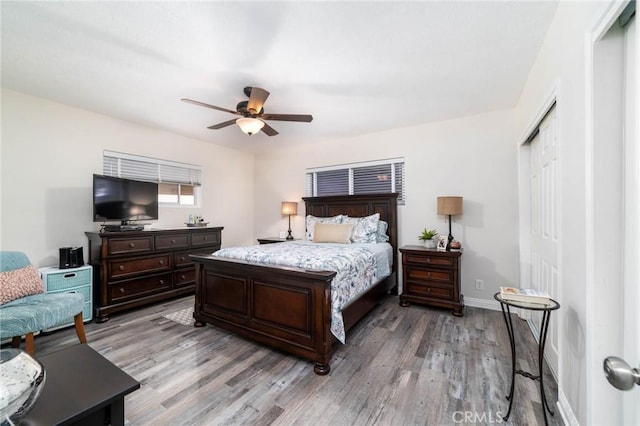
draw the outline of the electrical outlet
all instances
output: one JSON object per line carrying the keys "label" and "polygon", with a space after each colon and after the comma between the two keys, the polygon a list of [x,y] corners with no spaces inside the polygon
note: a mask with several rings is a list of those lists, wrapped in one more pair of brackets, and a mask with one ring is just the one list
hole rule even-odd
{"label": "electrical outlet", "polygon": [[478,290],[484,290],[484,284],[483,280],[479,279],[476,279],[475,282],[475,288]]}

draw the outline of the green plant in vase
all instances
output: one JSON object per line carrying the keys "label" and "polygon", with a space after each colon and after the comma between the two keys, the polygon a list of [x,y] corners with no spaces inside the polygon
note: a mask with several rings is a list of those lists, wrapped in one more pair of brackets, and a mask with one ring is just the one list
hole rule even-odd
{"label": "green plant in vase", "polygon": [[425,248],[435,248],[436,246],[436,242],[435,238],[437,235],[437,231],[433,229],[429,230],[426,227],[418,237],[418,239],[422,240],[424,244]]}

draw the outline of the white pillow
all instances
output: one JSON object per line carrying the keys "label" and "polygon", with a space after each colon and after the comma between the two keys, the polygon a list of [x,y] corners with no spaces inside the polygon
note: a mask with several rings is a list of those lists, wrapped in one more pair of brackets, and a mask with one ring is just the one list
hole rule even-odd
{"label": "white pillow", "polygon": [[344,224],[322,223],[315,223],[314,236],[313,242],[318,243],[334,243],[351,244],[351,236],[354,225],[352,224]]}
{"label": "white pillow", "polygon": [[360,218],[354,218],[348,217],[344,219],[342,223],[349,223],[354,224],[354,228],[352,232],[351,241],[354,243],[376,243],[377,241],[376,237],[378,229],[378,225],[380,214],[376,212],[375,214]]}
{"label": "white pillow", "polygon": [[310,215],[306,215],[306,230],[305,239],[309,241],[314,241],[314,228],[317,223],[329,223],[338,224],[342,223],[344,217],[347,217],[343,215],[338,215],[331,217],[317,217]]}

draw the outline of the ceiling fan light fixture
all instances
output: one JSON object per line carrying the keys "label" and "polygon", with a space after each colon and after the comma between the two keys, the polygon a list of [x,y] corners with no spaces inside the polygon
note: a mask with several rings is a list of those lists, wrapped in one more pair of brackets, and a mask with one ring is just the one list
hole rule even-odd
{"label": "ceiling fan light fixture", "polygon": [[247,117],[239,118],[235,121],[242,131],[248,135],[252,135],[260,131],[264,127],[265,123],[259,119]]}

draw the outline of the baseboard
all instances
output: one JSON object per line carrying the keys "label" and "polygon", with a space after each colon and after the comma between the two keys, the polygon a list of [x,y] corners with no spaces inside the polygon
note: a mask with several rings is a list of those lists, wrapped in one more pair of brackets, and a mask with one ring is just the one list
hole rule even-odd
{"label": "baseboard", "polygon": [[500,303],[493,299],[489,300],[485,299],[471,298],[465,297],[464,300],[465,306],[482,308],[492,310],[501,311]]}

